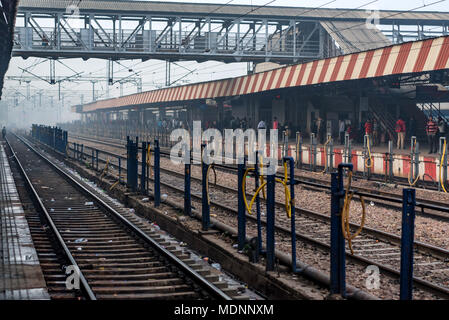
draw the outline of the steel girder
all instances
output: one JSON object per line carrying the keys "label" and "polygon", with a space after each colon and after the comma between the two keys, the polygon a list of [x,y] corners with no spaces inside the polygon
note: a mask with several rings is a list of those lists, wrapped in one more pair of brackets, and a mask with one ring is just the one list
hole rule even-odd
{"label": "steel girder", "polygon": [[179,60],[217,60],[227,62],[243,61],[288,63],[323,58],[325,53],[335,51],[335,48],[326,48],[334,45],[323,39],[323,31],[320,22],[296,19],[286,20],[239,17],[234,20],[216,17],[197,18],[177,16],[130,16],[120,15],[112,16],[80,13],[76,15],[58,12],[52,13],[29,11],[19,11],[17,19],[17,24],[14,36],[14,46],[13,55],[26,58],[31,56],[56,59],[60,57],[95,58],[114,60],[125,59],[158,59],[174,61]]}

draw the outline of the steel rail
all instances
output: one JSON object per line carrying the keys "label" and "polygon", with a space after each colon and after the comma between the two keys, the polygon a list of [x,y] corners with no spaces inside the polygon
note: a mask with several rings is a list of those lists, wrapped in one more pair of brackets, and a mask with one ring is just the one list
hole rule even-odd
{"label": "steel rail", "polygon": [[[356,196],[360,197],[360,196],[364,197],[368,199],[372,199],[389,202],[393,203],[402,204],[402,198],[393,194],[385,195],[384,191],[384,195],[375,194],[368,191],[360,191],[367,188],[356,187],[352,187],[352,190]],[[418,199],[415,205],[423,210],[427,209],[448,214],[445,218],[449,218],[449,206],[442,204],[436,204],[436,200],[434,203],[427,203],[422,199]],[[310,179],[319,180],[314,178],[307,178],[300,176],[295,176],[295,180],[301,184],[311,186],[317,188],[329,190],[331,189],[329,182],[321,181],[319,182],[305,181]],[[218,164],[214,165],[220,169],[224,169],[236,172],[237,168],[232,167]],[[127,158],[109,151],[101,150],[102,153],[115,157],[120,157],[122,160]],[[108,145],[108,143],[104,143],[97,140],[95,141],[88,139],[93,143]],[[121,145],[111,145],[109,146],[120,148],[125,148]],[[97,149],[89,146],[84,146],[88,149]],[[278,178],[284,178],[279,175],[277,175]],[[249,175],[254,175],[250,171]],[[91,155],[85,154],[89,157]],[[163,154],[169,154],[167,153],[160,153]]]}
{"label": "steel rail", "polygon": [[115,217],[148,244],[157,250],[160,254],[166,258],[174,265],[191,278],[204,289],[214,298],[222,300],[232,300],[229,296],[223,292],[213,284],[208,281],[202,276],[172,253],[162,246],[118,212],[98,196],[94,194],[74,178],[56,165],[44,155],[38,151],[21,137],[15,136],[36,154],[44,160],[57,172],[83,193],[92,198],[105,210]]}
{"label": "steel rail", "polygon": [[[416,286],[426,290],[430,290],[441,296],[449,297],[449,288],[443,287],[436,284],[420,278],[414,277],[413,280]],[[346,252],[347,258],[355,260],[355,261],[364,265],[376,265],[382,270],[396,277],[400,277],[400,272],[390,267],[360,256],[352,255],[348,252]],[[417,241],[415,241],[415,246],[424,252],[431,252],[436,256],[443,259],[449,255],[449,251],[444,249]],[[382,239],[396,243],[400,243],[400,237],[383,231],[369,228],[364,228],[364,230],[368,235],[375,236]],[[296,232],[296,237],[311,244],[316,245],[326,250],[330,250],[330,245],[324,242],[305,235],[298,232]],[[319,219],[323,221],[329,220],[329,217],[319,213],[309,210],[297,208],[297,212]],[[238,213],[236,209],[231,208],[227,205],[211,200],[211,205],[228,212],[237,215]],[[184,190],[167,183],[161,181],[160,183],[166,187],[180,193],[184,193]],[[283,233],[291,236],[291,229],[281,226],[275,225],[275,229]],[[246,217],[252,221],[257,222],[257,218],[255,216],[245,213]],[[201,196],[192,193],[190,197],[201,200]],[[285,205],[276,201],[276,206],[283,206]],[[349,225],[354,228],[359,227],[353,223]],[[261,220],[262,224],[266,225],[266,220]],[[180,205],[178,209],[183,209]]]}
{"label": "steel rail", "polygon": [[[390,267],[372,260],[363,257],[352,255],[348,252],[345,253],[348,258],[364,265],[375,265],[385,272],[396,277],[400,277],[400,272]],[[417,286],[425,290],[429,290],[441,296],[449,297],[449,288],[443,287],[429,281],[415,277],[412,279]],[[415,241],[416,248],[423,252],[429,253],[429,252],[441,259],[445,259],[449,255],[449,251],[438,247],[417,241]],[[386,232],[370,228],[363,228],[367,235],[375,236],[386,241],[390,241],[397,244],[400,243],[400,237]],[[302,240],[327,250],[330,250],[330,245],[322,241],[313,238],[298,232],[296,232],[296,236]],[[325,222],[330,219],[326,215],[309,210],[297,208],[298,212],[302,213]],[[228,212],[237,215],[237,210],[229,207],[229,205],[222,204],[212,200],[211,205]],[[286,227],[275,225],[276,230],[285,234],[291,235],[291,231]],[[182,189],[161,181],[161,184],[180,193],[184,193],[184,190]],[[168,171],[171,174],[179,177],[183,176],[183,174],[165,169],[160,170]],[[256,222],[257,218],[246,213],[246,217],[252,221]],[[192,193],[191,196],[196,199],[201,200],[201,196]],[[237,192],[233,189],[221,186],[219,186],[225,189],[230,189],[228,191]],[[283,206],[284,204],[276,202],[276,206]],[[351,227],[357,227],[355,224],[351,223]],[[266,225],[266,221],[262,220],[262,224]],[[197,178],[191,177],[195,180],[202,180]]]}
{"label": "steel rail", "polygon": [[6,137],[6,142],[19,168],[21,174],[26,184],[26,186],[31,192],[32,197],[36,203],[38,208],[43,212],[46,219],[58,241],[58,243],[62,248],[66,257],[74,267],[76,267],[83,290],[87,296],[91,300],[96,300],[96,297],[82,272],[58,230],[51,217],[38,194],[31,181],[24,169],[14,150],[9,142],[9,141]]}

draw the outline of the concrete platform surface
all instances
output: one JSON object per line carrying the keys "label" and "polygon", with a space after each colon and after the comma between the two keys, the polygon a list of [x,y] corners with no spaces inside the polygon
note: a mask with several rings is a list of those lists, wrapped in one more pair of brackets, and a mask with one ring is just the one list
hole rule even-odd
{"label": "concrete platform surface", "polygon": [[50,298],[47,291],[45,282],[39,262],[37,253],[34,247],[29,228],[14,180],[5,150],[5,145],[3,141],[0,141],[0,300],[23,300],[46,299]]}

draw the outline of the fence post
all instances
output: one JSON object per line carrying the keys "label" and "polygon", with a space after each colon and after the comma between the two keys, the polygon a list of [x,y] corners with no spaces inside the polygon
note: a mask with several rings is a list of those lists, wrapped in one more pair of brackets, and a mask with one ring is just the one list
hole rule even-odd
{"label": "fence post", "polygon": [[191,206],[191,172],[190,155],[189,148],[187,148],[187,144],[184,144],[183,146],[185,169],[185,175],[184,196],[184,214],[190,216],[192,215]]}
{"label": "fence post", "polygon": [[296,166],[297,168],[301,168],[302,166],[302,137],[300,132],[296,132]]}
{"label": "fence post", "polygon": [[325,168],[328,173],[333,171],[333,139],[331,134],[329,132],[327,138],[328,143],[324,150],[327,164],[327,168]]}
{"label": "fence post", "polygon": [[413,292],[413,252],[414,234],[415,212],[416,199],[415,196],[415,189],[403,189],[403,199],[402,222],[401,251],[400,293],[400,300],[412,300]]}
{"label": "fence post", "polygon": [[390,139],[389,142],[388,146],[389,152],[389,182],[392,182],[393,180],[393,166],[394,158],[393,147],[393,143]]}
{"label": "fence post", "polygon": [[135,143],[131,140],[130,140],[128,136],[127,145],[127,183],[128,187],[130,187],[133,192],[136,192],[137,190],[138,179],[137,178],[138,162],[137,158],[138,148],[138,142]]}
{"label": "fence post", "polygon": [[447,180],[447,151],[446,138],[444,137],[440,137],[439,144],[439,165],[438,178],[437,180],[439,181],[438,186],[438,191],[441,191],[442,188],[445,184]]}
{"label": "fence post", "polygon": [[268,174],[267,177],[267,212],[266,235],[267,239],[266,240],[267,253],[266,254],[266,271],[274,271],[275,263],[275,174]]}
{"label": "fence post", "polygon": [[205,157],[205,149],[206,145],[202,144],[201,146],[202,152],[201,151],[202,157],[201,155],[202,173],[202,229],[203,231],[207,231],[209,229],[210,225],[210,207],[208,199],[209,199],[208,192],[207,183],[208,185],[208,173],[209,163],[208,165],[209,159],[207,159],[207,163],[204,159]]}
{"label": "fence post", "polygon": [[296,263],[296,242],[295,207],[295,185],[296,185],[294,173],[295,166],[294,165],[294,159],[291,157],[287,157],[282,161],[288,162],[289,168],[289,173],[290,195],[290,204],[289,202],[291,213],[291,244],[292,266],[292,272],[297,272]]}
{"label": "fence post", "polygon": [[364,179],[366,177],[369,181],[371,174],[371,168],[366,165],[368,158],[371,166],[373,163],[373,158],[370,158],[369,148],[371,148],[371,141],[372,143],[370,136],[366,134],[364,137],[364,145],[363,149],[364,163],[364,171],[363,175]]}
{"label": "fence post", "polygon": [[154,161],[154,205],[155,207],[159,207],[160,203],[160,151],[159,140],[155,139]]}
{"label": "fence post", "polygon": [[97,149],[95,150],[96,154],[96,169],[98,172],[99,160],[99,150]]}
{"label": "fence post", "polygon": [[311,133],[311,139],[310,152],[310,156],[308,157],[311,157],[310,162],[310,169],[315,172],[316,170],[317,152],[317,143],[316,138],[314,133]]}
{"label": "fence post", "polygon": [[[261,226],[262,228],[261,215],[260,198],[259,194],[257,194],[256,199],[256,204],[257,224],[257,228],[258,248],[260,254],[262,251],[262,233]],[[259,151],[256,151],[255,170],[255,189],[256,191],[259,187],[259,181],[260,177],[259,168],[259,157],[260,153],[263,157],[263,152]]]}
{"label": "fence post", "polygon": [[347,133],[345,133],[345,144],[344,148],[345,150],[345,156],[343,161],[346,163],[352,163],[352,151],[350,139],[350,135]]}
{"label": "fence post", "polygon": [[238,162],[238,250],[243,250],[246,240],[246,209],[244,205],[243,194],[243,187],[242,189],[243,178],[245,171],[245,160],[239,157]]}
{"label": "fence post", "polygon": [[348,168],[351,172],[353,169],[353,164],[340,164],[338,167],[338,173],[331,173],[331,233],[330,237],[331,243],[331,257],[330,255],[331,263],[330,273],[331,285],[331,294],[341,294],[344,298],[346,294],[345,253],[345,241],[341,227],[341,211],[343,204],[344,191],[343,182],[343,168]]}
{"label": "fence post", "polygon": [[288,138],[287,131],[283,131],[283,147],[284,145],[283,150],[284,148],[283,152],[283,156],[286,157],[288,156]]}
{"label": "fence post", "polygon": [[[121,181],[121,169],[122,171],[121,164],[121,158],[122,157],[118,156],[118,163],[119,179],[119,184]],[[97,169],[98,167],[98,156],[97,157]],[[98,151],[97,154],[98,155]]]}
{"label": "fence post", "polygon": [[142,194],[146,194],[146,142],[142,142],[141,164],[141,183],[140,181],[141,187],[141,192]]}
{"label": "fence post", "polygon": [[414,179],[418,179],[419,175],[419,165],[420,161],[419,157],[420,153],[419,148],[419,142],[416,142],[415,153],[415,160],[414,175]]}

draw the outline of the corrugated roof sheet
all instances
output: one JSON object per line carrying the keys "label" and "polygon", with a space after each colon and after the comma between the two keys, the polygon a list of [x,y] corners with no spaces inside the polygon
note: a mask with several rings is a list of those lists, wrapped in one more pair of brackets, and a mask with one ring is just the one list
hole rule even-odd
{"label": "corrugated roof sheet", "polygon": [[[365,20],[369,14],[365,10],[345,9],[334,9],[320,8],[314,9],[308,8],[290,7],[268,6],[260,8],[256,6],[245,5],[201,4],[180,2],[176,3],[139,1],[83,0],[79,6],[81,11],[98,11],[115,13],[119,12],[124,13],[145,13],[176,14],[178,13],[186,15],[210,15],[212,11],[215,16],[226,15],[236,15],[259,16],[282,17],[287,19],[295,17],[303,17],[321,20],[331,19],[336,16],[333,20],[352,19]],[[406,19],[417,20],[445,20],[449,20],[449,12],[410,12],[390,11],[380,11],[380,19],[387,19],[391,16],[395,20],[402,20]],[[72,0],[20,0],[20,8],[35,9],[50,9],[65,10],[66,7],[77,2]]]}
{"label": "corrugated roof sheet", "polygon": [[370,29],[366,27],[366,25],[359,22],[334,22],[328,21],[320,23],[338,44],[342,48],[345,53],[350,53],[369,50],[390,45],[392,44],[389,40],[381,31],[376,28]]}
{"label": "corrugated roof sheet", "polygon": [[182,103],[186,101],[229,97],[263,92],[278,89],[352,80],[356,80],[395,75],[419,73],[445,69],[449,69],[449,36],[405,43],[357,53],[299,64],[259,73],[247,76],[155,90],[113,99],[94,102],[83,106],[84,112],[129,106],[158,104],[163,103]]}

